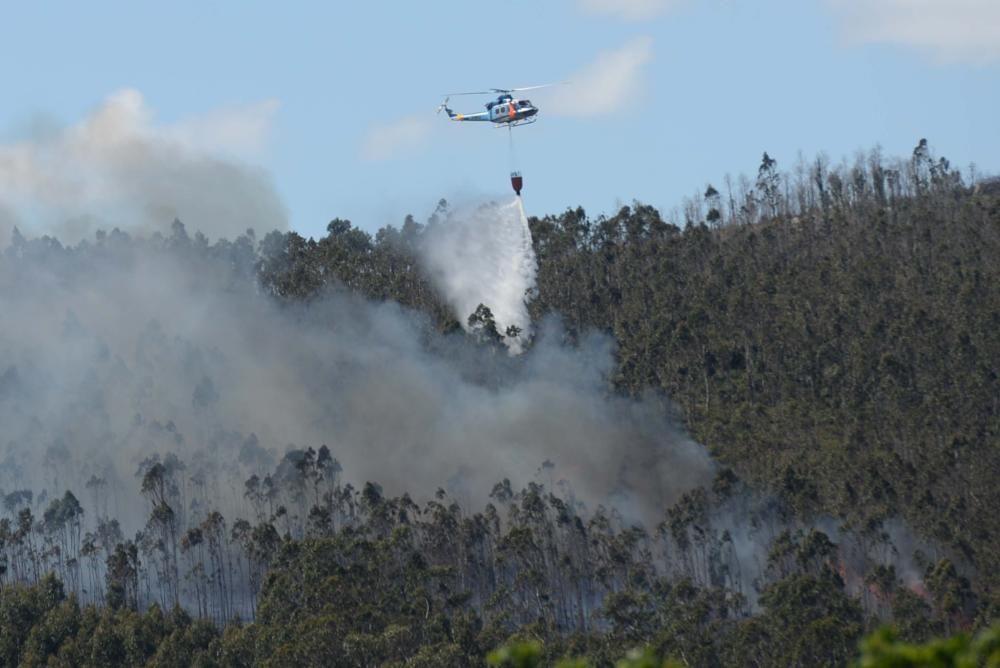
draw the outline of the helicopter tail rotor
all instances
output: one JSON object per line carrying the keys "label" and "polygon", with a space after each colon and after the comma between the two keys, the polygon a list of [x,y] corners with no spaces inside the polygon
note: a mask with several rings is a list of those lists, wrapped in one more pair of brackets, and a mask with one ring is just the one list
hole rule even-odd
{"label": "helicopter tail rotor", "polygon": [[438,106],[437,111],[438,115],[443,109],[448,113],[449,117],[453,116],[452,110],[447,106],[449,101],[450,97],[446,97],[442,103]]}

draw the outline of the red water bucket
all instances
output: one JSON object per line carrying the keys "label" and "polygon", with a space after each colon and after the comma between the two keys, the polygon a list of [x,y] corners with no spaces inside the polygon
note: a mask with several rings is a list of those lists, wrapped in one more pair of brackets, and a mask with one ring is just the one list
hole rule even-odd
{"label": "red water bucket", "polygon": [[511,184],[516,194],[520,196],[523,185],[523,181],[522,177],[520,173],[515,171],[511,173]]}

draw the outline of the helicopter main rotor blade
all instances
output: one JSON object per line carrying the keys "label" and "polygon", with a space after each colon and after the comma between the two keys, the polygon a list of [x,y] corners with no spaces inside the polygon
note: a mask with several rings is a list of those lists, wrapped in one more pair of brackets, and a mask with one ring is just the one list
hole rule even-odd
{"label": "helicopter main rotor blade", "polygon": [[555,84],[545,84],[541,85],[508,89],[498,88],[492,88],[488,90],[452,93],[447,94],[448,97],[452,96],[471,95],[487,95],[518,92],[553,86]]}
{"label": "helicopter main rotor blade", "polygon": [[533,86],[516,88],[510,89],[504,89],[494,88],[492,92],[503,93],[508,93],[515,92],[524,91],[542,88],[549,87],[553,86],[555,84],[543,84]]}

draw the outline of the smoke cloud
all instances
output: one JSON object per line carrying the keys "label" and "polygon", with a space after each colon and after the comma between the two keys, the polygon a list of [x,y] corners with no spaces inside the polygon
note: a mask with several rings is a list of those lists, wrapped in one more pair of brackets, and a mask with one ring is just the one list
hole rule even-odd
{"label": "smoke cloud", "polygon": [[[505,477],[520,485],[532,479],[544,463],[553,483],[566,479],[576,498],[590,505],[613,502],[631,517],[655,518],[680,494],[711,479],[714,467],[706,451],[673,428],[659,399],[635,401],[609,395],[606,378],[614,365],[612,341],[595,336],[574,349],[564,348],[558,322],[544,323],[530,352],[513,358],[474,347],[464,335],[438,336],[422,316],[390,303],[374,304],[336,293],[302,307],[280,307],[258,291],[253,280],[253,239],[246,237],[209,247],[198,246],[178,225],[171,236],[159,242],[130,241],[116,233],[71,249],[40,240],[11,246],[0,264],[0,299],[4,305],[4,325],[0,333],[0,421],[5,427],[0,449],[0,489],[73,489],[85,500],[84,484],[92,475],[106,479],[117,494],[116,517],[145,506],[136,502],[139,463],[152,455],[174,452],[188,465],[188,477],[198,472],[216,497],[241,505],[243,481],[252,474],[266,475],[289,447],[329,445],[351,481],[377,480],[390,493],[427,494],[446,486],[472,504],[484,502],[493,484]],[[500,209],[510,225],[520,224],[518,208],[509,203],[478,219],[482,225]]]}
{"label": "smoke cloud", "polygon": [[286,213],[269,175],[246,162],[262,152],[277,105],[273,100],[241,109],[224,110],[171,125],[154,125],[153,115],[138,90],[125,90],[115,93],[83,121],[69,127],[52,129],[0,146],[0,233],[15,224],[28,234],[51,234],[71,243],[92,236],[97,229],[115,227],[141,232],[166,231],[176,217],[212,238],[233,237],[251,228],[259,232],[287,228]]}

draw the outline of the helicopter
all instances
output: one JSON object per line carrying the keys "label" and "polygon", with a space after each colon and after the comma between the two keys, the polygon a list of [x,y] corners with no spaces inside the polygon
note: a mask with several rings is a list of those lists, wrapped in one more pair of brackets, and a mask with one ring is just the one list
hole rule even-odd
{"label": "helicopter", "polygon": [[[537,121],[538,108],[532,104],[530,100],[514,98],[513,93],[547,87],[552,84],[545,84],[536,86],[508,89],[493,88],[485,91],[454,93],[448,95],[438,108],[437,112],[446,111],[450,119],[454,121],[488,121],[493,123],[495,127],[514,127],[533,123]],[[469,114],[456,113],[447,105],[451,96],[466,95],[488,95],[499,94],[496,99],[485,104],[486,111]]]}

